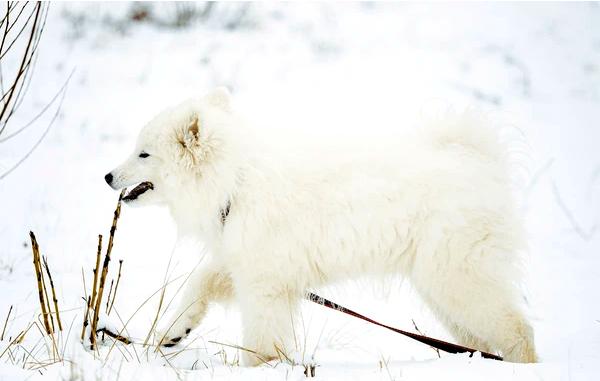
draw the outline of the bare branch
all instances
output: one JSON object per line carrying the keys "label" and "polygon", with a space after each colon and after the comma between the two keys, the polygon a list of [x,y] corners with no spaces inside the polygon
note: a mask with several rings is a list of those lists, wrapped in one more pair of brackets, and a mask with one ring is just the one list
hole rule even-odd
{"label": "bare branch", "polygon": [[16,169],[34,152],[44,139],[50,130],[58,116],[59,115],[66,91],[62,95],[61,101],[52,119],[48,125],[44,132],[37,141],[27,153],[25,156],[24,156],[14,165],[11,168],[0,175],[0,180],[4,179],[8,175]]}
{"label": "bare branch", "polygon": [[0,137],[0,144],[16,136],[25,130],[36,122],[50,107],[59,97],[59,96],[65,92],[71,78],[76,70],[73,70],[63,85],[46,106],[26,124],[19,128],[15,131],[3,137]]}
{"label": "bare branch", "polygon": [[[5,114],[15,91],[16,87],[20,80],[24,70],[31,60],[28,61],[28,55],[33,43],[36,32],[36,27],[41,9],[41,3],[38,3],[36,7],[35,18],[33,22],[33,25],[29,40],[22,60],[20,68],[14,81],[14,85],[10,89],[8,93],[8,99],[4,103],[2,108],[0,111],[0,121],[2,118]],[[6,123],[0,130],[0,135],[6,126]],[[4,56],[0,56],[0,60],[1,58]]]}

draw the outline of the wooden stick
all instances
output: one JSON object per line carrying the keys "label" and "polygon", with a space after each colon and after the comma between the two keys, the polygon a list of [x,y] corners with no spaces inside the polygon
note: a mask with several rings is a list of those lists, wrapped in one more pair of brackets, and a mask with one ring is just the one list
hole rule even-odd
{"label": "wooden stick", "polygon": [[[90,306],[92,310],[92,319],[95,315],[94,310],[96,303],[98,276],[100,263],[102,247],[102,235],[98,235],[98,243],[95,268],[93,270],[94,275],[91,295]],[[90,333],[90,339],[92,350],[95,343],[95,335],[93,329]],[[92,326],[93,326],[95,320],[92,320]]]}
{"label": "wooden stick", "polygon": [[118,200],[117,206],[114,212],[113,222],[110,230],[109,241],[105,256],[101,276],[99,282],[97,296],[95,304],[90,335],[91,349],[95,348],[96,340],[96,335],[97,327],[101,305],[102,296],[107,275],[114,238],[117,226],[117,222],[120,215],[121,206],[121,202],[127,189],[123,189]]}
{"label": "wooden stick", "polygon": [[113,245],[114,237],[117,227],[117,222],[120,215],[121,207],[121,202],[126,192],[126,188],[125,190],[124,188],[120,194],[118,201],[117,206],[114,212],[113,221],[110,232],[109,241],[107,249],[107,254],[110,255]]}
{"label": "wooden stick", "polygon": [[39,301],[41,307],[44,324],[47,335],[52,333],[51,327],[48,321],[48,314],[46,308],[46,304],[44,300],[44,295],[42,283],[42,274],[38,259],[39,253],[39,249],[34,233],[30,231],[30,238],[32,243],[33,261],[36,274]]}
{"label": "wooden stick", "polygon": [[108,271],[108,267],[110,260],[110,252],[107,251],[105,256],[101,275],[99,281],[95,304],[93,307],[93,317],[91,322],[90,339],[91,345],[91,349],[94,349],[96,342],[96,335],[97,327],[101,305],[105,282]]}
{"label": "wooden stick", "polygon": [[60,318],[60,315],[58,307],[58,301],[56,296],[55,289],[53,281],[50,270],[49,269],[46,256],[42,257],[44,264],[50,283],[51,289],[53,299],[54,307],[56,314],[56,318],[58,325],[60,331],[62,331],[62,326]]}
{"label": "wooden stick", "polygon": [[119,260],[119,267],[117,281],[115,287],[112,301],[108,310],[107,315],[110,315],[111,312],[116,298],[116,295],[118,288],[121,276],[121,272],[123,260]]}
{"label": "wooden stick", "polygon": [[[53,359],[56,360],[58,354],[59,358],[60,357],[59,353],[58,348],[54,334],[56,332],[55,327],[54,319],[54,315],[51,308],[50,301],[47,290],[45,277],[42,272],[42,284],[44,292],[46,304],[50,322],[51,322],[52,330],[50,337],[52,342],[53,355]],[[42,266],[41,257],[38,249],[37,257],[38,263],[41,272],[42,270]]]}
{"label": "wooden stick", "polygon": [[100,263],[102,247],[102,235],[98,235],[98,244],[95,269],[94,267],[93,271],[94,277],[93,281],[91,297],[91,307],[95,306],[96,295],[98,274]]}
{"label": "wooden stick", "polygon": [[0,336],[0,341],[4,340],[4,336],[8,321],[13,308],[13,305],[11,305],[9,311],[5,320],[5,322],[3,328],[2,333]]}
{"label": "wooden stick", "polygon": [[101,332],[116,340],[121,342],[125,344],[131,344],[131,340],[128,338],[124,336],[114,333],[106,328],[102,328],[97,331]]}
{"label": "wooden stick", "polygon": [[[54,320],[47,291],[45,277],[42,271],[42,285],[44,292],[45,300],[47,305],[47,309],[52,328],[52,333],[54,333],[55,329]],[[39,251],[38,252],[38,266],[40,267],[40,271],[42,270],[42,266]]]}
{"label": "wooden stick", "polygon": [[109,307],[112,293],[113,287],[114,279],[112,279],[111,282],[108,295],[107,298],[106,305],[106,309],[108,315],[108,313]]}

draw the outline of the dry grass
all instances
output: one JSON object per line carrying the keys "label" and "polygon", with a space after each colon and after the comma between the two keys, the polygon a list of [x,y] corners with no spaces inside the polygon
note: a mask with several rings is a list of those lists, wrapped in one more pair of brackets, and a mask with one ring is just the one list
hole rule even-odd
{"label": "dry grass", "polygon": [[[425,335],[418,327],[414,319],[411,319],[413,326],[416,332],[421,335],[425,336]],[[440,350],[437,348],[430,346],[429,346],[431,349],[435,351],[439,359],[440,358],[441,358]]]}
{"label": "dry grass", "polygon": [[41,257],[43,258],[44,266],[50,282],[55,314],[56,312],[56,318],[59,329],[61,331],[63,330],[58,305],[58,301],[56,295],[56,293],[53,281],[46,257],[45,256]]}
{"label": "dry grass", "polygon": [[7,325],[12,311],[13,310],[13,306],[11,305],[7,314],[0,338],[0,341],[3,341],[6,330]]}
{"label": "dry grass", "polygon": [[121,275],[123,260],[121,260],[123,259],[119,260],[119,267],[117,280],[114,291],[113,297],[109,307],[107,311],[107,315],[111,315],[110,314],[113,308],[115,300],[116,300],[116,296],[119,284],[121,277]]}
{"label": "dry grass", "polygon": [[[117,223],[120,215],[122,199],[126,192],[124,188],[120,194],[117,206],[114,212],[113,222],[111,227],[107,249],[104,259],[101,276],[98,285],[97,298],[96,296],[95,305],[93,303],[93,316],[90,333],[90,348],[93,350],[96,344],[98,321],[100,312],[103,293],[108,272],[109,262],[110,264],[112,250],[114,242],[114,237],[117,227]],[[98,267],[94,275],[97,277]]]}

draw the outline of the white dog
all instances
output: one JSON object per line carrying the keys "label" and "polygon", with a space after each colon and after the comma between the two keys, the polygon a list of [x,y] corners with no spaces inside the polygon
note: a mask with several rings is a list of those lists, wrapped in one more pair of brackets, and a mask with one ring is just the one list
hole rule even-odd
{"label": "white dog", "polygon": [[243,347],[257,351],[256,355],[244,351],[243,362],[251,366],[275,357],[279,351],[294,352],[292,320],[306,291],[333,282],[368,275],[382,278],[394,273],[408,278],[435,314],[460,343],[485,351],[500,351],[508,361],[536,362],[533,332],[522,311],[518,252],[524,247],[523,228],[512,199],[504,149],[490,127],[467,114],[427,128],[412,139],[397,142],[395,151],[361,154],[349,159],[289,163],[257,151],[244,135],[244,125],[232,109],[228,91],[220,87],[204,97],[188,101],[155,117],[141,132],[134,152],[124,163],[104,177],[114,190],[138,184],[123,200],[130,205],[162,203],[168,207],[177,224],[180,236],[194,236],[210,247],[210,263],[194,273],[161,342],[173,346],[201,322],[210,302],[234,299],[241,309],[243,326]]}

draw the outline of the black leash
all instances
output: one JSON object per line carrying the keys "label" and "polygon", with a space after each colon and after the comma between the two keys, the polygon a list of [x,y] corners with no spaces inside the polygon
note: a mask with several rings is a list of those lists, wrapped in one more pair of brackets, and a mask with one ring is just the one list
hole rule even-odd
{"label": "black leash", "polygon": [[489,353],[463,346],[422,335],[398,329],[378,322],[329,300],[312,293],[307,293],[307,299],[313,302],[358,318],[368,322],[388,329],[443,351],[450,353],[464,353],[468,352],[472,356],[474,352],[480,352],[483,358],[494,359],[494,360],[503,361],[502,357]]}

